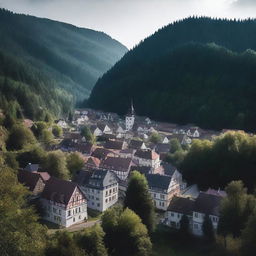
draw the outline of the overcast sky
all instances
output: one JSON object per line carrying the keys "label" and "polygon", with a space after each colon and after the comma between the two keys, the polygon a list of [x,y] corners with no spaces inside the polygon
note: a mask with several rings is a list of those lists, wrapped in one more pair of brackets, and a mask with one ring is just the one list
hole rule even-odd
{"label": "overcast sky", "polygon": [[217,17],[237,18],[256,17],[256,0],[0,0],[0,7],[4,7],[15,12],[29,14],[41,17],[46,17],[52,19],[67,22],[82,27],[91,28],[99,31],[103,31],[130,48],[163,26],[175,20],[183,18],[192,15],[203,15]]}

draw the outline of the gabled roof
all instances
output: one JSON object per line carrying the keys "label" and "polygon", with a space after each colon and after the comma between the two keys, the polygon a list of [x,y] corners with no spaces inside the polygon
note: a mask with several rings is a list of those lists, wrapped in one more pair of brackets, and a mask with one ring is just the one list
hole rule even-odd
{"label": "gabled roof", "polygon": [[105,144],[105,148],[110,149],[118,150],[122,150],[124,146],[124,141],[114,140],[108,140]]}
{"label": "gabled roof", "polygon": [[36,173],[40,175],[44,182],[45,182],[50,179],[51,176],[50,176],[48,172],[34,172],[32,173]]}
{"label": "gabled roof", "polygon": [[92,154],[92,156],[102,160],[103,159],[104,159],[109,155],[107,154],[113,153],[112,151],[104,148],[96,148]]}
{"label": "gabled roof", "polygon": [[219,189],[220,190],[217,190],[209,188],[205,193],[208,194],[214,195],[222,197],[226,197],[227,195],[228,194],[224,191]]}
{"label": "gabled roof", "polygon": [[131,140],[129,144],[129,148],[134,149],[141,149],[142,146],[144,142],[139,140]]}
{"label": "gabled roof", "polygon": [[23,169],[30,172],[37,172],[39,168],[39,164],[32,164],[30,163]]}
{"label": "gabled roof", "polygon": [[18,181],[26,186],[30,191],[34,191],[35,188],[37,184],[40,179],[43,181],[42,177],[37,173],[34,173],[29,171],[23,170],[19,170],[17,177],[18,177]]}
{"label": "gabled roof", "polygon": [[145,166],[132,166],[131,169],[131,173],[133,171],[137,171],[143,174],[149,174],[151,170],[151,167]]}
{"label": "gabled roof", "polygon": [[169,143],[158,143],[157,145],[156,143],[155,150],[158,154],[162,153],[166,153],[170,152],[171,147]]}
{"label": "gabled roof", "polygon": [[66,205],[68,204],[73,194],[77,187],[79,189],[82,195],[84,196],[84,195],[80,189],[78,187],[77,184],[72,182],[63,180],[53,177],[51,177],[46,183],[44,190],[42,194],[42,198]]}
{"label": "gabled roof", "polygon": [[157,153],[151,150],[137,150],[135,154],[136,157],[144,159],[152,160],[156,160],[159,156]]}
{"label": "gabled roof", "polygon": [[161,165],[163,168],[165,175],[172,176],[177,169],[174,165],[170,164],[171,163],[162,162]]}
{"label": "gabled roof", "polygon": [[145,175],[146,177],[148,182],[149,188],[163,190],[168,190],[170,184],[172,179],[170,176],[161,175],[157,174],[147,174]]}
{"label": "gabled roof", "polygon": [[195,201],[194,210],[196,212],[212,215],[217,216],[219,216],[219,209],[222,198],[222,197],[205,193],[201,191],[198,197]]}
{"label": "gabled roof", "polygon": [[87,185],[85,186],[95,188],[102,189],[105,187],[109,186],[118,182],[118,180],[115,173],[114,173],[110,171],[98,170],[94,170],[88,181]]}
{"label": "gabled roof", "polygon": [[168,208],[168,211],[179,213],[187,215],[192,215],[192,214],[194,207],[195,201],[193,200],[188,198],[178,197],[175,196],[171,201]]}
{"label": "gabled roof", "polygon": [[103,160],[100,166],[104,169],[104,168],[113,170],[122,171],[129,171],[132,164],[132,159],[130,158],[112,157],[108,157],[104,160]]}
{"label": "gabled roof", "polygon": [[86,163],[86,165],[94,166],[95,167],[99,167],[100,165],[100,161],[101,163],[100,159],[99,159],[95,157],[89,157]]}

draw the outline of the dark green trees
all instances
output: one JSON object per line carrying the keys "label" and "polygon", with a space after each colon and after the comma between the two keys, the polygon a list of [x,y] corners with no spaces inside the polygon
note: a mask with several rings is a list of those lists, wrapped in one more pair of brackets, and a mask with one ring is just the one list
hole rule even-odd
{"label": "dark green trees", "polygon": [[151,255],[152,244],[151,243],[146,226],[142,223],[140,218],[133,211],[129,209],[125,209],[123,212],[121,208],[112,208],[105,212],[102,218],[102,226],[105,233],[106,233],[105,238],[106,244],[109,250],[110,255],[117,256],[132,256],[147,256]]}
{"label": "dark green trees", "polygon": [[190,233],[189,226],[189,217],[188,219],[187,215],[183,214],[183,215],[180,221],[180,226],[179,233],[180,237],[186,239],[188,238]]}
{"label": "dark green trees", "polygon": [[94,144],[96,141],[96,137],[94,136],[89,128],[90,127],[84,126],[81,130],[81,134],[84,138],[85,136],[86,141],[92,144]]}
{"label": "dark green trees", "polygon": [[204,237],[207,242],[213,242],[215,240],[215,236],[212,222],[209,216],[210,215],[206,215],[204,219],[204,221],[202,227]]}
{"label": "dark green trees", "polygon": [[148,185],[145,176],[136,171],[134,171],[131,175],[126,193],[126,196],[124,201],[124,205],[125,209],[126,207],[134,211],[141,219],[148,229],[149,232],[153,232],[155,223],[155,218],[154,207],[152,199],[148,191]]}

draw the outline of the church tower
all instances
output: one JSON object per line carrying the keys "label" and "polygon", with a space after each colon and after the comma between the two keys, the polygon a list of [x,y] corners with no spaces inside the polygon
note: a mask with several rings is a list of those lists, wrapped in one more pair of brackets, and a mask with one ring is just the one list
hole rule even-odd
{"label": "church tower", "polygon": [[134,125],[135,121],[135,113],[133,105],[133,103],[131,100],[131,107],[127,115],[126,116],[126,120],[125,118],[126,124],[126,129],[127,131],[131,131]]}

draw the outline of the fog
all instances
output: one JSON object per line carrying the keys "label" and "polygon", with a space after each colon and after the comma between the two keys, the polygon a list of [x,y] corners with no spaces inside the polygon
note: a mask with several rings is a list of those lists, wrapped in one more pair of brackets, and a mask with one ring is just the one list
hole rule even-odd
{"label": "fog", "polygon": [[89,28],[96,30],[105,32],[125,45],[130,48],[137,44],[142,40],[163,26],[175,20],[194,15],[201,15],[214,17],[241,18],[254,17],[256,13],[256,0],[164,0],[0,0],[0,7],[8,9],[18,13],[23,13],[48,18],[73,24],[77,26]]}

